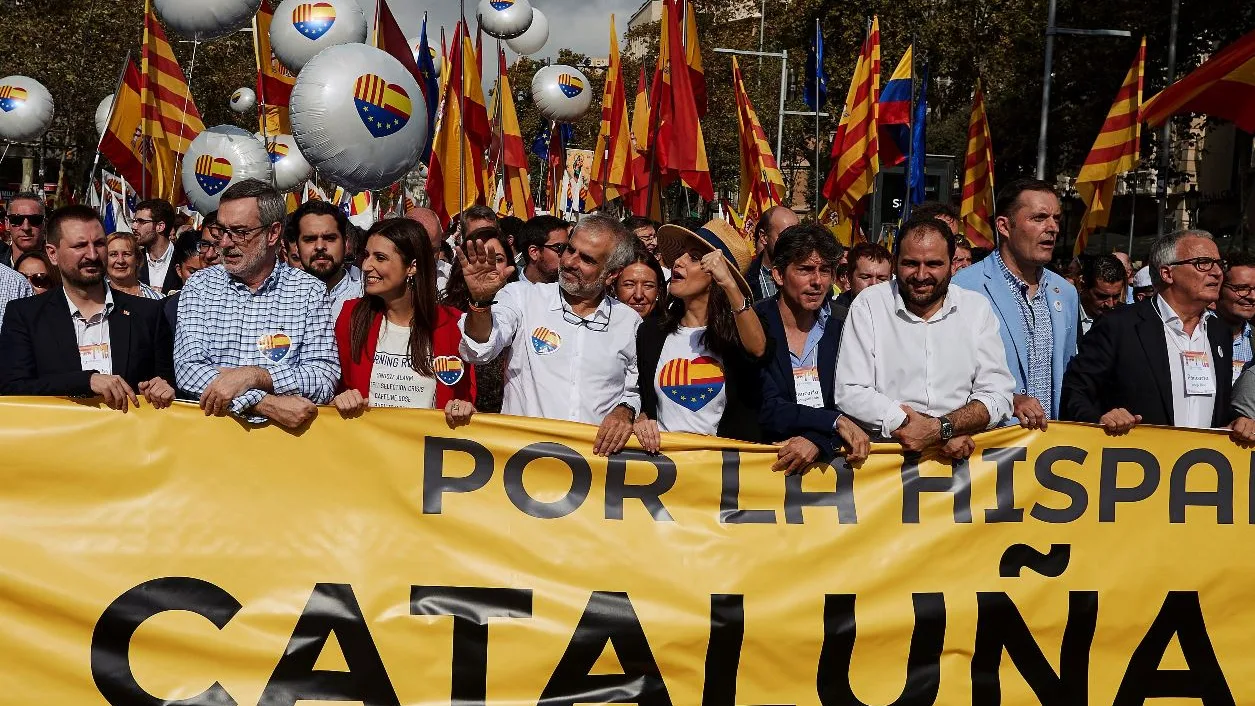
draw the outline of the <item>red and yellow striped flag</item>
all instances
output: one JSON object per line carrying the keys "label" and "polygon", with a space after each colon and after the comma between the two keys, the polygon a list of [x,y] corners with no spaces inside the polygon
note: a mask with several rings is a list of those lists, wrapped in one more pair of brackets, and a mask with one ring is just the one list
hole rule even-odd
{"label": "red and yellow striped flag", "polygon": [[256,91],[259,104],[259,128],[265,135],[290,134],[289,107],[290,95],[296,79],[286,67],[274,56],[269,39],[269,29],[274,13],[269,0],[263,0],[253,23],[255,56],[258,68],[257,86]]}
{"label": "red and yellow striped flag", "polygon": [[738,60],[734,55],[732,62],[734,90],[737,101],[741,174],[740,181],[741,188],[739,204],[741,213],[748,214],[753,206],[761,213],[781,203],[784,191],[784,180],[778,165],[745,87]]}
{"label": "red and yellow striped flag", "polygon": [[133,61],[128,60],[114,103],[108,126],[100,142],[100,151],[126,180],[136,188],[142,199],[155,195],[160,186],[163,197],[172,182],[175,159],[164,138],[164,133],[160,140],[145,140],[142,134],[142,110],[140,73]]}
{"label": "red and yellow striped flag", "polygon": [[507,211],[504,215],[513,215],[524,220],[532,218],[534,214],[534,203],[530,191],[530,182],[528,170],[528,159],[508,77],[504,51],[499,51],[499,85],[494,100],[500,99],[499,111],[500,119],[500,159],[503,170],[503,187],[504,203]]}
{"label": "red and yellow striped flag", "polygon": [[1142,119],[1152,127],[1160,125],[1173,115],[1190,112],[1203,114],[1232,121],[1241,130],[1248,133],[1255,132],[1255,31],[1252,31],[1218,52],[1196,69],[1147,101],[1142,107]]}
{"label": "red and yellow striped flag", "polygon": [[687,67],[679,20],[680,0],[664,0],[659,61],[654,79],[651,111],[656,109],[657,138],[653,147],[658,171],[668,177],[662,182],[673,181],[677,178],[708,201],[714,200],[714,192],[708,164],[705,143],[689,71],[674,69]]}
{"label": "red and yellow striped flag", "polygon": [[962,200],[960,212],[964,236],[976,247],[992,248],[994,243],[993,221],[994,205],[994,165],[991,140],[981,80],[977,78],[973,95],[971,114],[969,124],[962,190]]}
{"label": "red and yellow striped flag", "polygon": [[823,189],[823,194],[830,204],[834,204],[839,218],[838,239],[848,247],[864,239],[855,224],[863,209],[862,201],[873,190],[875,178],[879,170],[878,117],[879,110],[880,44],[878,18],[874,17],[858,60],[832,150],[833,166]]}
{"label": "red and yellow striped flag", "polygon": [[426,189],[430,197],[431,205],[445,225],[469,206],[484,203],[490,194],[484,156],[491,141],[491,131],[476,57],[467,25],[460,21],[452,43],[452,61],[444,67],[449,76],[444,97],[444,113],[434,143]]}
{"label": "red and yellow striped flag", "polygon": [[1080,172],[1075,185],[1079,196],[1087,206],[1074,247],[1074,255],[1085,251],[1089,234],[1096,228],[1106,226],[1109,220],[1117,175],[1136,169],[1140,161],[1140,144],[1141,130],[1140,109],[1142,96],[1145,53],[1145,38],[1143,37],[1135,58],[1119,90],[1097,138]]}
{"label": "red and yellow striped flag", "polygon": [[645,68],[642,66],[639,73],[638,88],[634,101],[631,125],[631,141],[632,145],[631,166],[632,191],[628,194],[625,200],[627,207],[634,215],[661,220],[660,184],[651,184],[651,106],[647,96]]}
{"label": "red and yellow striped flag", "polygon": [[589,186],[590,205],[599,206],[632,191],[632,174],[631,169],[632,149],[624,82],[614,14],[610,20],[610,40],[609,63],[603,95],[601,115],[601,124],[594,151],[594,159]]}
{"label": "red and yellow striped flag", "polygon": [[173,151],[179,155],[185,154],[192,139],[204,129],[203,121],[190,94],[187,82],[161,26],[149,2],[146,6],[141,68],[143,113],[143,135],[155,139],[161,134]]}

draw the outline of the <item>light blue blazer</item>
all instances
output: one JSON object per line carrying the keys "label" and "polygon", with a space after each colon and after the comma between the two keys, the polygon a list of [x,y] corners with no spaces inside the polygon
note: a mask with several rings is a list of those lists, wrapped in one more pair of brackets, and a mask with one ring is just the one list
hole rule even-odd
{"label": "light blue blazer", "polygon": [[[1016,394],[1027,394],[1028,349],[1020,323],[1020,309],[992,254],[980,262],[959,272],[952,279],[954,285],[979,293],[987,298],[1000,321],[1000,331],[1010,370],[1016,381]],[[1039,286],[1045,288],[1053,332],[1053,342],[1051,419],[1059,417],[1062,381],[1067,365],[1076,352],[1079,321],[1079,301],[1077,292],[1073,285],[1056,273],[1044,269]]]}

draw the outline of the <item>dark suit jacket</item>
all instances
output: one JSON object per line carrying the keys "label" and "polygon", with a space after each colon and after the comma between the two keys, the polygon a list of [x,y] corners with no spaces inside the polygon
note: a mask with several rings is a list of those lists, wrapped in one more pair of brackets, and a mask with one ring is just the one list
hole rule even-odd
{"label": "dark suit jacket", "polygon": [[[174,255],[173,250],[174,246],[172,241],[170,246],[171,250],[170,255],[171,260],[164,279],[160,286],[162,293],[168,293],[182,288],[183,284],[183,280],[179,276],[173,260]],[[148,284],[150,275],[147,256],[143,254],[140,258],[140,264],[138,270],[138,277],[141,282]]]}
{"label": "dark suit jacket", "polygon": [[834,313],[830,314],[818,345],[816,360],[824,408],[815,408],[798,404],[788,342],[779,308],[778,295],[755,305],[766,335],[773,341],[773,355],[764,366],[761,375],[763,400],[759,418],[765,441],[772,442],[802,436],[814,443],[821,450],[821,460],[829,461],[842,443],[834,430],[834,425],[841,414],[836,408],[834,400],[834,377],[843,321]]}
{"label": "dark suit jacket", "polygon": [[[13,301],[7,307],[0,333],[0,395],[59,396],[93,396],[90,381],[93,371],[82,370],[74,327],[65,294],[58,288],[40,295]],[[109,318],[113,374],[123,377],[137,393],[139,383],[161,376],[173,386],[175,382],[172,353],[173,339],[159,301],[136,297],[113,290],[114,308]]]}
{"label": "dark suit jacket", "polygon": [[770,295],[764,291],[759,278],[759,273],[762,266],[762,254],[758,254],[751,262],[748,270],[745,274],[745,278],[751,290],[751,298],[756,302],[764,300]]}
{"label": "dark suit jacket", "polygon": [[[1174,426],[1174,414],[1169,363],[1169,348],[1161,319],[1155,307],[1156,296],[1137,303],[1118,308],[1098,319],[1088,334],[1081,338],[1077,355],[1072,359],[1063,378],[1061,401],[1061,420],[1097,423],[1104,414],[1115,408],[1124,408],[1133,414],[1142,416],[1142,424]],[[1218,318],[1212,318],[1207,325],[1209,345],[1217,387],[1211,425],[1217,427],[1227,425],[1232,419],[1231,407],[1232,334],[1228,326]]]}

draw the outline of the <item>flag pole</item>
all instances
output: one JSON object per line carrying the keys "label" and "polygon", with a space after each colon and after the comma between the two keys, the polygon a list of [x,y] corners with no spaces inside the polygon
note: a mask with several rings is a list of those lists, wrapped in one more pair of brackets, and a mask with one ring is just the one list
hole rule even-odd
{"label": "flag pole", "polygon": [[[190,102],[190,97],[197,51],[200,43],[200,39],[194,39],[193,47],[186,79],[186,87],[184,104],[180,116],[180,136],[185,125],[187,107]],[[176,157],[171,176],[170,195],[174,200],[175,192],[175,186],[178,180],[180,170],[183,157],[182,153],[176,152]]]}
{"label": "flag pole", "polygon": [[900,222],[904,222],[909,215],[912,207],[912,188],[911,179],[914,173],[914,161],[916,157],[914,153],[914,141],[916,101],[915,83],[916,79],[916,51],[914,47],[915,37],[912,33],[910,48],[911,52],[910,73],[910,92],[907,151],[906,150],[905,177],[906,195],[904,201],[904,205]]}
{"label": "flag pole", "polygon": [[[466,21],[465,14],[465,0],[459,0],[460,8],[460,20],[463,32],[459,46],[455,48],[459,53],[459,60],[458,64],[460,68],[459,81],[459,181],[458,230],[461,234],[460,238],[464,241],[467,234],[462,231],[465,225],[463,215],[465,208],[466,185],[465,180],[465,154],[466,132],[465,122],[466,88],[466,60],[464,48],[469,36],[469,26]],[[459,33],[455,32],[455,41]]]}
{"label": "flag pole", "polygon": [[816,217],[818,217],[820,196],[820,159],[821,155],[820,132],[820,113],[822,104],[820,98],[820,78],[823,74],[822,57],[821,49],[822,41],[820,22],[817,14],[815,21],[815,36],[816,74],[811,78],[815,81],[814,134],[815,143],[814,150],[814,191],[815,195],[814,206]]}
{"label": "flag pole", "polygon": [[[110,122],[112,121],[113,113],[116,108],[118,99],[118,95],[124,80],[126,69],[129,63],[130,50],[128,49],[121,67],[115,87],[114,95],[110,110]],[[106,125],[106,129],[99,137],[91,169],[89,172],[85,186],[85,191],[90,190],[92,181],[96,170],[99,164],[104,135],[108,130],[108,125]]]}

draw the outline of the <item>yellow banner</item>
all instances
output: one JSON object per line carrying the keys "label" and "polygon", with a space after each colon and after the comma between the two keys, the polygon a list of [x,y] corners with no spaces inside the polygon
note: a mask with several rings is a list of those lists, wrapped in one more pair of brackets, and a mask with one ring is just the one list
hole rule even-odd
{"label": "yellow banner", "polygon": [[1008,429],[982,435],[970,464],[898,456],[886,445],[862,466],[786,478],[769,472],[774,450],[688,435],[665,436],[663,457],[629,451],[608,460],[591,456],[592,427],[542,420],[484,416],[452,432],[439,413],[378,409],[353,422],[326,411],[301,435],[203,417],[194,406],[122,414],[68,401],[15,400],[0,405],[5,462],[0,465],[0,692],[10,704],[294,704],[299,701],[399,704],[825,704],[1224,704],[1255,704],[1255,654],[1251,649],[1252,455],[1218,433],[1143,428],[1114,439],[1091,427],[1057,424],[1045,433]]}

